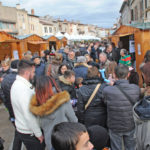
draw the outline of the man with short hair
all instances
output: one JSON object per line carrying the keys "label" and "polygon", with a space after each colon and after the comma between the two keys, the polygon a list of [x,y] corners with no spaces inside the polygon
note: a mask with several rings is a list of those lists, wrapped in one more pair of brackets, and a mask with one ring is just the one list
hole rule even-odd
{"label": "man with short hair", "polygon": [[110,62],[107,58],[107,57],[106,53],[103,52],[99,54],[100,68],[101,69],[106,69],[109,65]]}
{"label": "man with short hair", "polygon": [[135,140],[134,138],[135,126],[134,122],[132,109],[134,104],[139,100],[140,93],[140,89],[137,85],[133,84],[129,84],[129,82],[127,79],[129,75],[129,70],[127,66],[121,64],[115,68],[115,76],[117,81],[115,82],[114,86],[108,86],[104,89],[103,93],[107,104],[107,124],[109,129],[109,133],[111,142],[111,149],[114,150],[121,150],[122,148],[122,141],[123,141],[125,149],[126,150],[135,150]]}
{"label": "man with short hair", "polygon": [[[12,86],[11,91],[11,100],[14,113],[15,117],[15,121],[16,129],[15,136],[23,142],[26,147],[27,150],[44,150],[43,141],[43,136],[36,117],[29,111],[29,107],[30,101],[35,92],[34,93],[34,89],[31,83],[29,82],[34,78],[35,72],[35,66],[33,62],[26,60],[22,60],[19,62],[18,69],[18,74],[15,81]],[[13,146],[13,150],[16,150],[17,144],[19,144],[14,141]]]}
{"label": "man with short hair", "polygon": [[69,51],[67,58],[67,59],[63,61],[63,62],[67,64],[70,70],[71,68],[71,71],[74,67],[75,62],[76,64],[76,59],[75,52],[73,51]]}
{"label": "man with short hair", "polygon": [[71,99],[76,98],[76,92],[74,83],[75,81],[75,73],[73,71],[69,70],[65,71],[64,75],[60,76],[59,77],[59,85],[62,90],[64,90],[68,91],[71,97]]}
{"label": "man with short hair", "polygon": [[57,150],[93,150],[93,146],[91,142],[90,141],[89,136],[87,130],[84,125],[83,125],[79,123],[64,122],[64,123],[57,124],[53,129],[51,139],[52,137],[52,144],[54,149]]}

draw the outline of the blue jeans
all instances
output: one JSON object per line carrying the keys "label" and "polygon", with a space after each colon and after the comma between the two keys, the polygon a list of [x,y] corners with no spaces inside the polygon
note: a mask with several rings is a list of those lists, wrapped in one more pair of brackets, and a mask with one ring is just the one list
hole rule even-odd
{"label": "blue jeans", "polygon": [[116,133],[111,130],[109,130],[110,140],[111,146],[111,150],[122,150],[124,146],[124,149],[127,150],[135,150],[136,145],[136,141],[134,137],[135,130],[129,131],[131,132],[120,133]]}

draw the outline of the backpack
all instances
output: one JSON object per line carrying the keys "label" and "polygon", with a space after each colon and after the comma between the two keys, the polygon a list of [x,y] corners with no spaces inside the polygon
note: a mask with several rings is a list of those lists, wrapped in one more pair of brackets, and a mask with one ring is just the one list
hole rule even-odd
{"label": "backpack", "polygon": [[143,120],[150,120],[150,96],[146,96],[141,100],[140,99],[140,103],[139,101],[137,105],[134,109],[135,111],[142,121]]}

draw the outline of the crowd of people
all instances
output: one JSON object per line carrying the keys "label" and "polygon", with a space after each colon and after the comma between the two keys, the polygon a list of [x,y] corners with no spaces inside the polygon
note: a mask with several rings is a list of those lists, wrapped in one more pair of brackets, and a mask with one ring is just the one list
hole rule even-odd
{"label": "crowd of people", "polygon": [[[86,44],[80,43],[72,45],[68,45],[52,54],[49,50],[44,50],[39,53],[32,54],[30,51],[23,53],[21,60],[11,60],[8,56],[1,62],[0,81],[1,85],[0,92],[0,98],[3,102],[9,113],[9,119],[12,123],[15,129],[15,134],[13,144],[13,150],[21,150],[22,144],[24,144],[27,150],[93,150],[119,150],[123,149],[128,150],[150,150],[150,68],[150,51],[148,50],[142,63],[140,66],[141,74],[137,74],[135,66],[135,58],[132,58],[128,51],[122,47],[124,46],[120,41],[117,48],[114,43],[98,42],[94,43],[93,42]],[[143,78],[143,87],[139,87],[139,79]]]}

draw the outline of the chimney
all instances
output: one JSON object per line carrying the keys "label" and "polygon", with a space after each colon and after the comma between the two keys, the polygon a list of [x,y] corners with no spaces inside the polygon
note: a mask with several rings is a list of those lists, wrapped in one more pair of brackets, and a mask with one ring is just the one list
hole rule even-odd
{"label": "chimney", "polygon": [[16,8],[19,9],[20,9],[20,4],[18,4],[20,3],[16,4]]}
{"label": "chimney", "polygon": [[31,9],[31,15],[34,15],[34,9]]}

